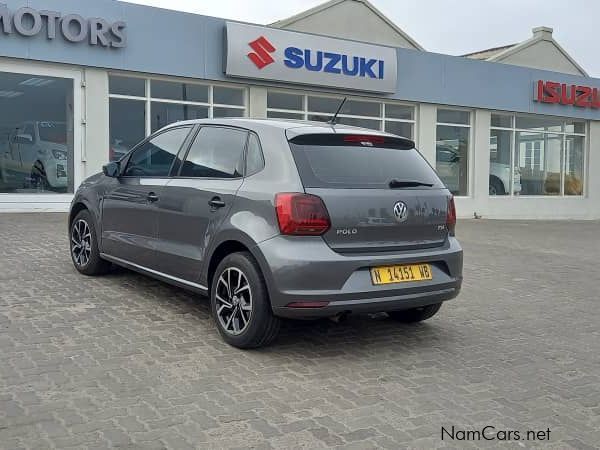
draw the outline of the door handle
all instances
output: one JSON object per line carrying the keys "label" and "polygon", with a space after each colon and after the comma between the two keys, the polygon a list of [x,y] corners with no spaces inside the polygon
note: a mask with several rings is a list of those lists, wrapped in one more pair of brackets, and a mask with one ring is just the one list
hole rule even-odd
{"label": "door handle", "polygon": [[208,203],[211,208],[211,209],[215,210],[216,209],[221,208],[226,206],[225,202],[224,202],[219,198],[221,197],[213,197]]}
{"label": "door handle", "polygon": [[159,197],[153,192],[149,192],[147,196],[147,201],[151,203],[158,201]]}

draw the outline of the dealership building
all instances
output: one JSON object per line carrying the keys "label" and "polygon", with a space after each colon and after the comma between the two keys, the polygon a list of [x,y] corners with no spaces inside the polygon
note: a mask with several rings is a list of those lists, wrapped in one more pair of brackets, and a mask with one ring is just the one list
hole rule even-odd
{"label": "dealership building", "polygon": [[119,158],[139,141],[169,123],[185,119],[233,117],[277,118],[327,121],[347,96],[337,122],[389,132],[411,138],[455,196],[460,217],[567,219],[600,219],[600,175],[600,131],[600,80],[591,77],[554,39],[550,27],[536,27],[524,42],[456,57],[428,52],[366,0],[332,0],[284,20],[264,26],[138,5],[114,0],[3,0],[0,6],[0,211],[66,211],[77,186],[110,160]]}

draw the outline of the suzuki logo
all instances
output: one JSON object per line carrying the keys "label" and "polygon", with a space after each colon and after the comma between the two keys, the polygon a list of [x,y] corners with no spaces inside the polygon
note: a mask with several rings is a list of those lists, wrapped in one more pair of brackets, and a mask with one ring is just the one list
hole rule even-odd
{"label": "suzuki logo", "polygon": [[257,69],[262,69],[266,66],[274,62],[274,58],[269,54],[272,53],[276,50],[274,46],[263,36],[261,36],[248,44],[254,51],[252,54],[252,52],[247,55],[250,60],[259,68]]}
{"label": "suzuki logo", "polygon": [[408,209],[407,205],[403,202],[399,201],[400,202],[396,202],[393,208],[393,212],[397,222],[401,223],[406,221],[408,217]]}

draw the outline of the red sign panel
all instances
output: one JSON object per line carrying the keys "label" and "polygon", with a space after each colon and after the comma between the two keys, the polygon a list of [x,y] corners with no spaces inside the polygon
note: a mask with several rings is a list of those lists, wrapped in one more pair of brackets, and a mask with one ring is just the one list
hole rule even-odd
{"label": "red sign panel", "polygon": [[551,103],[565,105],[570,105],[583,108],[589,108],[600,109],[600,99],[599,88],[579,85],[561,83],[550,81],[539,80],[535,85],[534,94],[534,101],[545,103]]}

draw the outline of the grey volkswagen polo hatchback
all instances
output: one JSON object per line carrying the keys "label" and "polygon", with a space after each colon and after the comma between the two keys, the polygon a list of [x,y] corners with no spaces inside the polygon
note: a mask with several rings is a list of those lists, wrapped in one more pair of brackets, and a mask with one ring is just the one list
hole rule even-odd
{"label": "grey volkswagen polo hatchback", "polygon": [[105,273],[113,263],[209,296],[212,315],[225,342],[242,349],[266,345],[276,337],[282,318],[304,318],[335,317],[353,312],[387,312],[391,318],[404,322],[418,322],[432,317],[444,302],[458,295],[462,280],[462,250],[454,234],[456,219],[453,197],[409,139],[366,129],[316,122],[240,118],[196,120],[176,123],[158,131],[130,150],[121,160],[105,165],[102,172],[85,180],[74,196],[69,217],[70,252],[76,269],[87,276]]}

